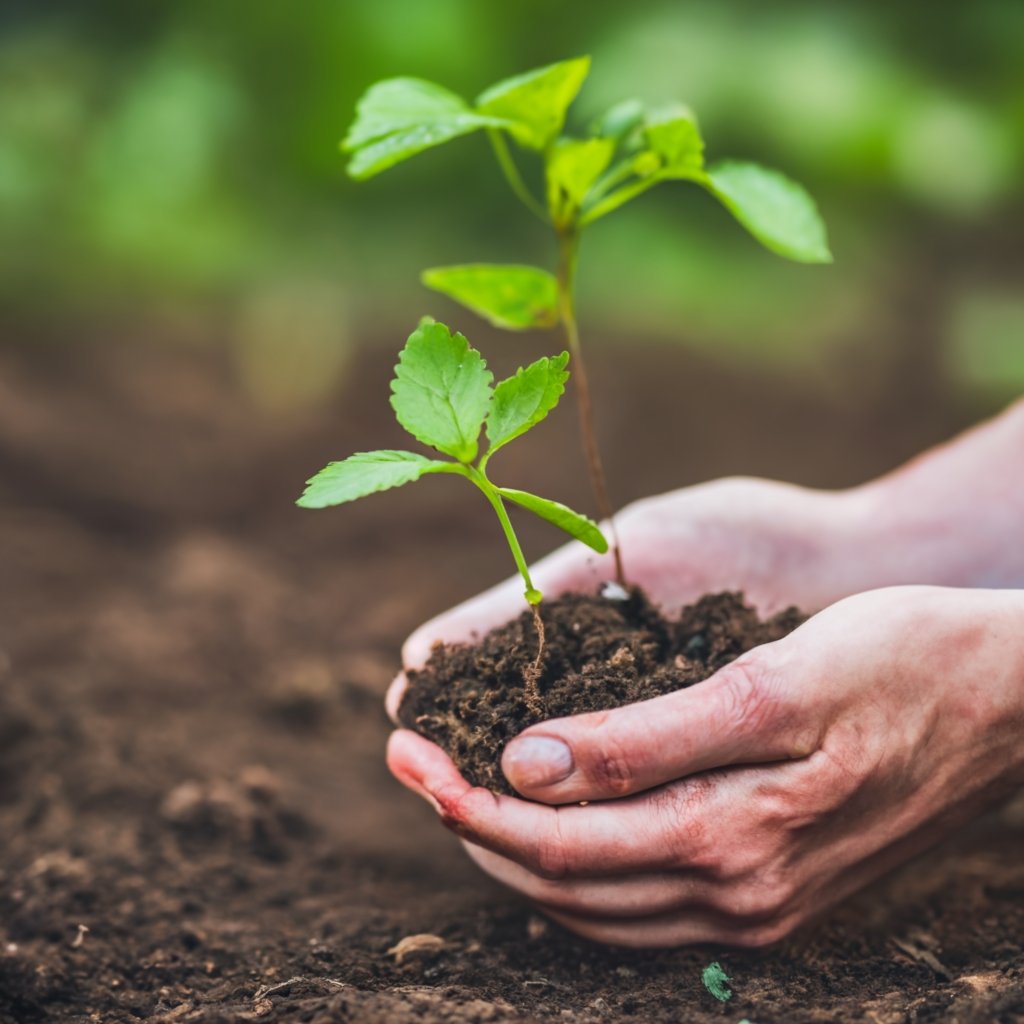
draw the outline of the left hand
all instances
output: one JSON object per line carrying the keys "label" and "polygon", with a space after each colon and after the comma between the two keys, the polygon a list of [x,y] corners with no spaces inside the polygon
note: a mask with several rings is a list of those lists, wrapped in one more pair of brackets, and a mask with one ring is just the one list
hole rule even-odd
{"label": "left hand", "polygon": [[1024,592],[898,586],[840,600],[782,640],[754,649],[699,685],[628,707],[538,723],[509,744],[502,761],[507,778],[530,802],[469,786],[440,748],[408,730],[396,731],[388,747],[389,766],[399,779],[431,802],[484,870],[538,903],[550,916],[584,937],[630,946],[664,946],[703,942],[758,946],[775,940],[931,843],[1024,781]]}

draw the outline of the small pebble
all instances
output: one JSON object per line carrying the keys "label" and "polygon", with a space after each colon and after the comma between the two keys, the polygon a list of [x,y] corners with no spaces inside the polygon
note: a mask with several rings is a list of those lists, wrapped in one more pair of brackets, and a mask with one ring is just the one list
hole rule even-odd
{"label": "small pebble", "polygon": [[610,601],[624,601],[628,600],[630,596],[628,591],[618,583],[614,581],[608,581],[603,584],[601,591],[601,596]]}

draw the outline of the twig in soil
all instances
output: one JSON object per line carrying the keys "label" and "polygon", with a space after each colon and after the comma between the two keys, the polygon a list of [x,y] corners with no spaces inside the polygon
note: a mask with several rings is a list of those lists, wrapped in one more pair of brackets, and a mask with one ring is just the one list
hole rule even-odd
{"label": "twig in soil", "polygon": [[536,604],[531,604],[534,624],[537,633],[538,643],[537,653],[533,663],[524,672],[524,678],[526,702],[530,710],[539,717],[543,716],[544,706],[538,685],[541,674],[546,641],[545,629],[539,609]]}
{"label": "twig in soil", "polygon": [[327,978],[300,976],[295,976],[272,986],[261,986],[253,996],[253,1001],[257,1002],[272,995],[280,993],[299,983],[305,983],[340,988],[352,987],[347,983]]}
{"label": "twig in soil", "polygon": [[936,975],[946,980],[952,980],[953,976],[949,970],[943,965],[933,953],[914,944],[909,941],[895,938],[890,939],[891,943],[907,956],[931,969]]}

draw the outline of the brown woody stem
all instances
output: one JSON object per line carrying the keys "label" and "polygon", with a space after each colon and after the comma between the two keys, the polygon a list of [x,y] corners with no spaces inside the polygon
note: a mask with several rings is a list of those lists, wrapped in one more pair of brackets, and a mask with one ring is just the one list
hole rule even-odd
{"label": "brown woody stem", "polygon": [[558,287],[561,318],[570,352],[573,370],[572,374],[576,390],[579,426],[593,494],[600,518],[607,521],[612,538],[611,546],[615,567],[616,580],[622,587],[626,585],[619,541],[608,494],[605,474],[597,443],[593,420],[589,381],[580,341],[574,302],[574,288],[578,251],[578,235],[570,228],[558,232],[559,250]]}

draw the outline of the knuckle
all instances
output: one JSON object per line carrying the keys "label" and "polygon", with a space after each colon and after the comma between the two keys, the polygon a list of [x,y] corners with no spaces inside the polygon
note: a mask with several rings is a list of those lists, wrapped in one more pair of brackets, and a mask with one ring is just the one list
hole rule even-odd
{"label": "knuckle", "polygon": [[766,926],[777,920],[792,896],[789,886],[779,880],[753,879],[745,883],[733,887],[723,901],[722,909],[730,915],[738,918],[763,921]]}
{"label": "knuckle", "polygon": [[539,836],[533,848],[527,867],[541,878],[550,881],[556,881],[566,878],[569,874],[569,855],[565,841],[560,831],[556,830]]}
{"label": "knuckle", "polygon": [[772,682],[773,674],[766,661],[764,654],[759,650],[745,654],[720,670],[718,684],[719,709],[725,727],[732,732],[743,734],[755,733],[771,726],[776,717],[780,701]]}
{"label": "knuckle", "polygon": [[588,757],[585,771],[590,780],[601,792],[616,796],[625,794],[632,789],[635,778],[635,771],[627,752],[618,741],[606,730],[601,730],[597,735],[595,744]]}
{"label": "knuckle", "polygon": [[711,777],[696,776],[660,790],[653,791],[650,797],[658,825],[659,841],[664,837],[664,844],[669,853],[671,866],[701,869],[713,878],[720,873],[723,851],[710,830],[707,809],[707,798],[713,787]]}

